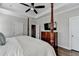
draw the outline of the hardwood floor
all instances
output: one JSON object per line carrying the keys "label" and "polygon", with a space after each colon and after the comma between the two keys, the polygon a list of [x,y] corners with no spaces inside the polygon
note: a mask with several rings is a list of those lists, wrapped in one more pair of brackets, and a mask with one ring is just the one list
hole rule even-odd
{"label": "hardwood floor", "polygon": [[58,48],[58,56],[79,56],[79,51],[69,50],[59,47]]}

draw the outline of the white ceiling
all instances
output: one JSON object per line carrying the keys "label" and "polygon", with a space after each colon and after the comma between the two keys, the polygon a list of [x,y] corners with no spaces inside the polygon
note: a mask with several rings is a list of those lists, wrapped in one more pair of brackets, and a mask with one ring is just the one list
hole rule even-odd
{"label": "white ceiling", "polygon": [[71,12],[74,10],[75,10],[79,8],[79,3],[63,3],[66,4],[61,7],[55,10],[54,14],[57,15],[64,13],[72,11]]}
{"label": "white ceiling", "polygon": [[[50,8],[50,4],[46,3],[35,3],[35,6],[40,5],[45,5],[45,8],[40,9],[36,9],[38,12],[38,14],[35,14],[34,11],[31,10],[28,12],[27,13],[25,12],[29,7],[22,5],[18,3],[3,3],[1,4],[1,8],[2,8],[15,12],[26,15],[30,17],[34,17],[38,15],[39,14],[43,13],[44,12]],[[31,4],[25,3],[29,5]]]}
{"label": "white ceiling", "polygon": [[[25,11],[29,8],[26,6],[22,5],[18,3],[0,3],[0,7],[7,10],[22,16],[24,17],[28,16],[29,17],[37,18],[46,14],[50,12],[51,10],[51,4],[47,3],[35,3],[35,6],[40,5],[45,5],[45,8],[40,9],[36,9],[38,12],[38,14],[35,14],[31,9],[29,12],[25,13]],[[64,3],[56,3],[55,2],[54,7],[55,12],[62,12],[63,9],[63,11],[72,7],[79,6],[79,4],[74,3],[76,4]],[[25,3],[29,5],[31,4],[27,3]]]}

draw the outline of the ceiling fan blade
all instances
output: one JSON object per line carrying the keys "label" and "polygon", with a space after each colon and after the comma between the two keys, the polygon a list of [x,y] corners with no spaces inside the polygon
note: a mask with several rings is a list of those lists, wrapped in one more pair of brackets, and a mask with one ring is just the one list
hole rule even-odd
{"label": "ceiling fan blade", "polygon": [[31,3],[32,6],[34,6],[34,3]]}
{"label": "ceiling fan blade", "polygon": [[28,12],[30,9],[29,7],[29,9],[24,12]]}
{"label": "ceiling fan blade", "polygon": [[35,6],[35,8],[45,8],[45,6],[43,5],[39,6]]}
{"label": "ceiling fan blade", "polygon": [[31,7],[30,6],[24,3],[19,3],[21,4],[25,6]]}
{"label": "ceiling fan blade", "polygon": [[39,13],[34,9],[34,11],[37,15]]}

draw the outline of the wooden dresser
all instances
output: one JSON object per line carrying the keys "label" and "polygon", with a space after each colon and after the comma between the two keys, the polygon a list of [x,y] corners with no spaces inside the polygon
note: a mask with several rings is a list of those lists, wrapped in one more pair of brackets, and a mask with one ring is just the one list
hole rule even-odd
{"label": "wooden dresser", "polygon": [[57,43],[58,33],[56,32],[54,32],[53,42],[51,44],[51,32],[41,32],[41,40],[48,42],[51,46],[53,46],[56,52],[57,52]]}

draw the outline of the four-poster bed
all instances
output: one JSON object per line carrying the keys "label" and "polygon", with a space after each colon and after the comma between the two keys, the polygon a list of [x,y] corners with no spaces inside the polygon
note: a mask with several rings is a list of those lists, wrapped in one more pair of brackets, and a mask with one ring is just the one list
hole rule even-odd
{"label": "four-poster bed", "polygon": [[[55,52],[53,48],[54,47],[55,49],[56,45],[55,34],[53,31],[54,28],[52,27],[54,26],[53,23],[53,5],[51,2],[51,33],[50,31],[49,36],[47,35],[48,38],[46,39],[50,38],[49,43],[48,45],[48,43],[43,41],[29,36],[29,26],[28,29],[28,37],[27,35],[23,35],[23,33],[21,33],[17,34],[15,31],[14,35],[15,33],[15,37],[10,37],[5,39],[6,41],[5,45],[0,45],[0,56],[56,56]],[[1,37],[0,42],[4,42],[4,41]],[[29,17],[28,19],[28,27],[29,25]],[[14,29],[17,27],[12,28]],[[18,27],[21,28],[17,30],[19,30],[22,28]]]}

